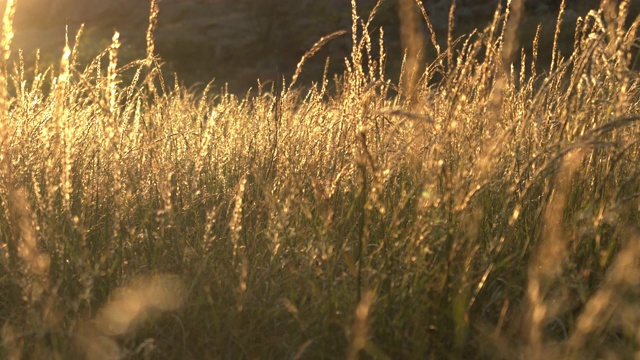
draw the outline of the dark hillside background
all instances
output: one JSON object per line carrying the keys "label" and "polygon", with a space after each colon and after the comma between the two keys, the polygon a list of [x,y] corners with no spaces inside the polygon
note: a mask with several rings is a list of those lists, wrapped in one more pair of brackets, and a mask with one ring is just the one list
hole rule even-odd
{"label": "dark hillside background", "polygon": [[[241,92],[256,85],[256,78],[261,78],[265,83],[276,78],[276,74],[291,75],[299,59],[320,37],[341,29],[350,31],[350,0],[162,0],[156,37],[156,49],[165,62],[165,70],[177,72],[186,85],[205,83],[214,78],[219,86],[229,82],[231,91]],[[66,24],[72,41],[80,24],[85,22],[85,31],[82,41],[80,60],[87,61],[109,45],[114,30],[121,32],[121,63],[144,56],[149,1],[144,0],[17,0],[15,48],[23,48],[27,63],[34,58],[35,49],[41,48],[43,62],[56,63],[60,56],[64,42]],[[521,32],[525,46],[530,43],[537,23],[543,24],[541,47],[541,60],[550,59],[550,49],[559,1],[533,1],[526,1],[526,12]],[[330,69],[335,72],[343,69],[343,59],[350,51],[350,37],[348,34],[332,41],[308,62],[303,73],[302,81],[320,80],[327,56],[331,57]],[[457,0],[456,35],[487,24],[500,0]],[[389,60],[389,75],[397,73],[401,52],[397,11],[397,0],[386,0],[379,12],[375,25],[384,27]],[[561,47],[569,52],[571,46],[575,19],[598,5],[597,0],[569,0]],[[445,43],[450,0],[423,1],[441,41]],[[358,0],[358,11],[364,18],[375,4],[375,0]],[[632,12],[637,13],[638,1],[633,1]],[[5,1],[0,1],[3,9]]]}

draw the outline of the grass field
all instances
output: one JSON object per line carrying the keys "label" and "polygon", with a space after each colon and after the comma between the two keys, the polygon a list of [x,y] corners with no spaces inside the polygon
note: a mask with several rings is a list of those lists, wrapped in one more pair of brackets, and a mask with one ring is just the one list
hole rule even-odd
{"label": "grass field", "polygon": [[[302,60],[294,76],[276,84],[266,84],[243,98],[212,85],[195,92],[179,86],[177,79],[165,79],[154,53],[155,0],[151,5],[147,58],[125,65],[118,63],[119,37],[86,68],[76,62],[73,34],[56,68],[29,69],[11,44],[13,0],[8,0],[3,25],[0,83],[0,359],[640,359],[640,77],[632,68],[640,20],[625,22],[629,1],[608,1],[577,23],[573,53],[562,56],[553,45],[550,68],[540,73],[536,36],[532,53],[521,52],[517,34],[523,1],[513,0],[486,28],[440,45],[414,29],[429,18],[410,0],[399,2],[406,58],[400,79],[387,78],[381,31],[367,26],[376,13],[359,15],[353,0],[352,52],[342,75],[302,87],[296,81],[305,61],[340,32],[320,40]],[[424,66],[421,57],[427,52],[436,53],[436,60]]]}

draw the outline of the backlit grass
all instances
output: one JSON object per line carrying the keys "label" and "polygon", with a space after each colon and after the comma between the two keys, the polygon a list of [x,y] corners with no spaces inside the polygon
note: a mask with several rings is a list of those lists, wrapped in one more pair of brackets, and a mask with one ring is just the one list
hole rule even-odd
{"label": "backlit grass", "polygon": [[[406,57],[400,79],[386,77],[383,30],[368,27],[376,13],[360,14],[353,0],[352,55],[344,61],[344,74],[301,89],[295,80],[317,48],[343,33],[329,34],[303,57],[293,78],[269,85],[258,84],[255,92],[242,97],[211,85],[196,93],[179,86],[177,79],[165,79],[154,53],[153,34],[158,5],[152,1],[146,59],[123,65],[118,62],[119,37],[87,67],[77,65],[73,34],[57,68],[25,70],[21,56],[11,46],[13,1],[9,0],[4,18],[0,83],[0,279],[1,358],[116,359],[286,359],[363,358],[386,359],[627,359],[640,357],[640,155],[638,74],[630,69],[639,21],[624,25],[629,1],[608,1],[576,24],[573,54],[561,55],[554,40],[552,66],[542,74],[537,68],[537,36],[531,53],[521,52],[517,34],[523,1],[512,0],[486,28],[442,45],[418,30],[429,16],[410,0],[400,6]],[[420,60],[426,51],[436,53],[436,61],[425,65]]]}

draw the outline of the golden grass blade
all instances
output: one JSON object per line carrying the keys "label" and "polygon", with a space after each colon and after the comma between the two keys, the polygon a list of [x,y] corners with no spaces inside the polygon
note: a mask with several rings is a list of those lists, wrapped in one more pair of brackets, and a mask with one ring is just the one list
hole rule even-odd
{"label": "golden grass blade", "polygon": [[365,347],[370,337],[370,315],[371,309],[375,302],[375,294],[371,291],[367,291],[363,295],[355,310],[355,319],[354,319],[351,331],[351,343],[346,356],[347,360],[355,360],[359,358],[359,354]]}
{"label": "golden grass blade", "polygon": [[557,17],[552,50],[552,57],[550,67],[550,71],[553,72],[556,68],[559,54],[558,53],[558,40],[560,35],[562,23],[564,18],[564,13],[566,5],[566,1],[562,0],[560,4],[559,12]]}
{"label": "golden grass blade", "polygon": [[119,288],[113,291],[108,302],[100,308],[93,322],[98,330],[106,336],[118,336],[130,333],[139,325],[145,322],[154,310],[161,311],[173,311],[179,309],[187,298],[187,290],[179,276],[168,274],[159,274],[161,275],[141,276],[133,279],[130,284]]}
{"label": "golden grass blade", "polygon": [[424,20],[429,30],[431,43],[434,47],[436,51],[436,57],[439,57],[440,55],[441,50],[436,37],[436,33],[433,27],[433,25],[423,5],[422,1],[418,0],[415,0],[416,3],[420,10]]}
{"label": "golden grass blade", "polygon": [[455,24],[456,0],[452,0],[451,3],[448,16],[447,42],[447,65],[449,70],[453,69],[454,65],[453,58],[453,36]]}
{"label": "golden grass blade", "polygon": [[347,33],[345,30],[340,30],[327,35],[322,37],[305,53],[297,64],[295,72],[289,85],[289,92],[297,82],[298,78],[302,71],[304,64],[308,59],[312,57],[325,45],[330,41],[334,39]]}
{"label": "golden grass blade", "polygon": [[563,227],[563,219],[568,201],[571,194],[571,184],[573,177],[579,169],[586,154],[584,149],[577,149],[572,152],[568,153],[562,161],[561,167],[556,177],[556,184],[551,193],[551,198],[544,214],[544,223],[543,236],[534,257],[530,262],[528,272],[527,298],[529,307],[527,328],[529,329],[528,340],[530,345],[535,353],[542,353],[544,343],[543,328],[556,314],[554,304],[547,303],[548,295],[553,291],[559,291],[551,287],[557,286],[556,279],[561,275],[567,256],[567,235]]}
{"label": "golden grass blade", "polygon": [[506,21],[504,40],[502,51],[502,58],[503,64],[506,68],[511,65],[514,60],[520,46],[518,38],[518,29],[520,25],[524,7],[524,0],[510,0],[507,5],[507,11],[508,17]]}
{"label": "golden grass blade", "polygon": [[120,35],[118,31],[115,31],[112,38],[112,42],[109,48],[109,62],[107,70],[107,101],[109,108],[109,112],[113,114],[116,109],[117,79],[118,51],[120,47],[120,40],[119,42]]}
{"label": "golden grass blade", "polygon": [[146,42],[147,46],[146,51],[146,58],[147,66],[151,66],[153,59],[155,55],[155,46],[154,35],[155,29],[157,25],[157,21],[159,13],[159,9],[158,0],[151,0],[150,5],[149,17],[149,21],[148,28],[146,34]]}
{"label": "golden grass blade", "polygon": [[7,0],[3,17],[2,38],[0,45],[2,49],[4,61],[6,61],[10,58],[11,54],[11,44],[14,37],[13,21],[15,13],[16,0]]}
{"label": "golden grass blade", "polygon": [[403,77],[400,82],[406,96],[412,100],[415,96],[415,87],[418,82],[420,73],[423,66],[425,51],[424,47],[425,39],[421,31],[415,2],[411,0],[400,0],[399,5],[399,15],[401,23],[401,28],[400,28],[402,48],[406,51],[406,62],[404,69]]}

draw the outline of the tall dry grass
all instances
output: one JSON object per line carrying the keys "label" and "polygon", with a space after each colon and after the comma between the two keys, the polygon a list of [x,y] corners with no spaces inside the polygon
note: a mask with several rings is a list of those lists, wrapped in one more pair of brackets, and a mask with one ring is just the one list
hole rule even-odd
{"label": "tall dry grass", "polygon": [[[547,73],[536,73],[538,35],[531,55],[520,51],[517,34],[523,1],[513,0],[486,27],[457,40],[450,36],[444,51],[433,33],[415,34],[419,14],[430,24],[426,9],[403,2],[407,50],[404,70],[399,81],[386,77],[383,30],[377,40],[370,26],[377,8],[364,19],[353,0],[352,53],[341,76],[331,80],[328,75],[305,91],[284,82],[242,98],[210,84],[198,94],[165,80],[154,51],[153,30],[159,8],[151,1],[147,58],[123,66],[118,63],[119,37],[115,32],[111,45],[83,69],[76,61],[77,48],[67,43],[58,68],[26,70],[22,58],[9,62],[13,1],[7,1],[2,42],[4,60],[0,74],[1,137],[0,198],[0,315],[3,358],[381,358],[629,359],[640,357],[640,271],[639,210],[638,75],[630,68],[639,20],[624,25],[629,1],[607,1],[576,24],[574,53],[561,55],[554,45],[552,66]],[[321,39],[302,59],[292,84],[318,48],[341,32]],[[420,64],[424,51],[437,51],[434,63]]]}

